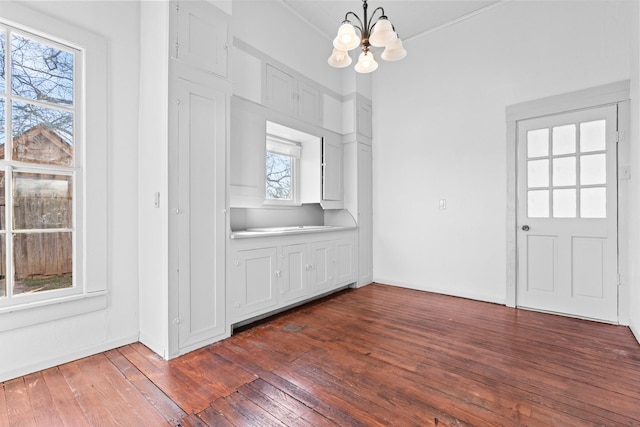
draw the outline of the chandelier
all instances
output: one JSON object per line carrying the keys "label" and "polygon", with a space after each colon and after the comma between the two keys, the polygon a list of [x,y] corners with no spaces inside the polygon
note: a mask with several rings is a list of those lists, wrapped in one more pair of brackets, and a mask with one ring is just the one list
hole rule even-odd
{"label": "chandelier", "polygon": [[[371,51],[371,47],[384,47],[381,58],[387,61],[396,61],[404,58],[407,54],[393,26],[388,19],[382,7],[376,8],[368,19],[367,0],[363,0],[363,19],[353,12],[347,12],[343,21],[333,42],[334,49],[328,60],[329,65],[336,68],[343,68],[349,66],[352,62],[349,51],[361,46],[362,52],[354,69],[360,73],[369,73],[377,69],[378,65]],[[352,24],[349,19],[352,15],[357,21],[357,25]],[[375,22],[372,21],[379,10],[380,15]],[[359,29],[360,37],[356,33],[356,29]]]}

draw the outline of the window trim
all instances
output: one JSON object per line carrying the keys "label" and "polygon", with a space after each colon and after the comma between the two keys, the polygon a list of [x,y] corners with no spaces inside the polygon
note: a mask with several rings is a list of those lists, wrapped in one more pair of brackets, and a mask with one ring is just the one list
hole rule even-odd
{"label": "window trim", "polygon": [[79,161],[74,173],[78,178],[74,184],[76,237],[75,242],[80,242],[81,247],[76,246],[74,273],[78,278],[78,294],[55,297],[40,301],[32,301],[0,308],[0,331],[8,330],[104,309],[108,303],[107,287],[108,273],[107,196],[108,192],[107,171],[109,129],[108,116],[109,101],[108,94],[108,43],[104,38],[87,30],[12,1],[2,3],[0,22],[35,35],[83,51],[84,61],[75,65],[83,77],[75,82],[81,88],[80,97],[75,101],[82,116],[75,123],[77,140],[82,142],[74,146],[75,156]]}

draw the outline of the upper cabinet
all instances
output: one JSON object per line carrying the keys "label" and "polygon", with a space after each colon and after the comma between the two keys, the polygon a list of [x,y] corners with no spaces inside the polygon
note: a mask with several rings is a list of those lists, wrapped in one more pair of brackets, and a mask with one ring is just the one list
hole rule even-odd
{"label": "upper cabinet", "polygon": [[362,97],[358,97],[356,101],[356,108],[357,132],[360,137],[364,137],[366,140],[370,141],[372,137],[372,108],[371,101],[366,99]]}
{"label": "upper cabinet", "polygon": [[212,12],[213,6],[205,2],[187,1],[175,2],[176,11],[175,15],[175,30],[173,34],[171,57],[199,69],[226,78],[228,74],[228,52],[229,28],[228,19],[225,19],[222,13]]}
{"label": "upper cabinet", "polygon": [[322,197],[323,201],[343,201],[343,155],[342,142],[340,138],[330,135],[323,138],[322,165]]}
{"label": "upper cabinet", "polygon": [[270,64],[266,64],[266,80],[265,105],[275,110],[307,122],[317,125],[322,125],[322,95],[320,90],[307,83],[295,78],[294,76],[275,67]]}

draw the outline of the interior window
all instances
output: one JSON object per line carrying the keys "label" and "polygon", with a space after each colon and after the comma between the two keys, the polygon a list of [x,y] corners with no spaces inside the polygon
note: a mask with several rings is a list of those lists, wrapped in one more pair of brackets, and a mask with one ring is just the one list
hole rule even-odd
{"label": "interior window", "polygon": [[267,135],[266,150],[266,189],[265,198],[268,203],[272,202],[284,204],[297,204],[296,189],[299,179],[299,160],[301,156],[302,146],[299,142],[289,140],[271,135]]}

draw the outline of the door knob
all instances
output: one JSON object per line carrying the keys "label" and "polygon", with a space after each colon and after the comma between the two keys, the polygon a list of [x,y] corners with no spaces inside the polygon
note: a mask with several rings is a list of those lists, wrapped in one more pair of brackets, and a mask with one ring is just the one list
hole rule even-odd
{"label": "door knob", "polygon": [[523,231],[529,231],[530,227],[527,225],[523,225],[522,228]]}

